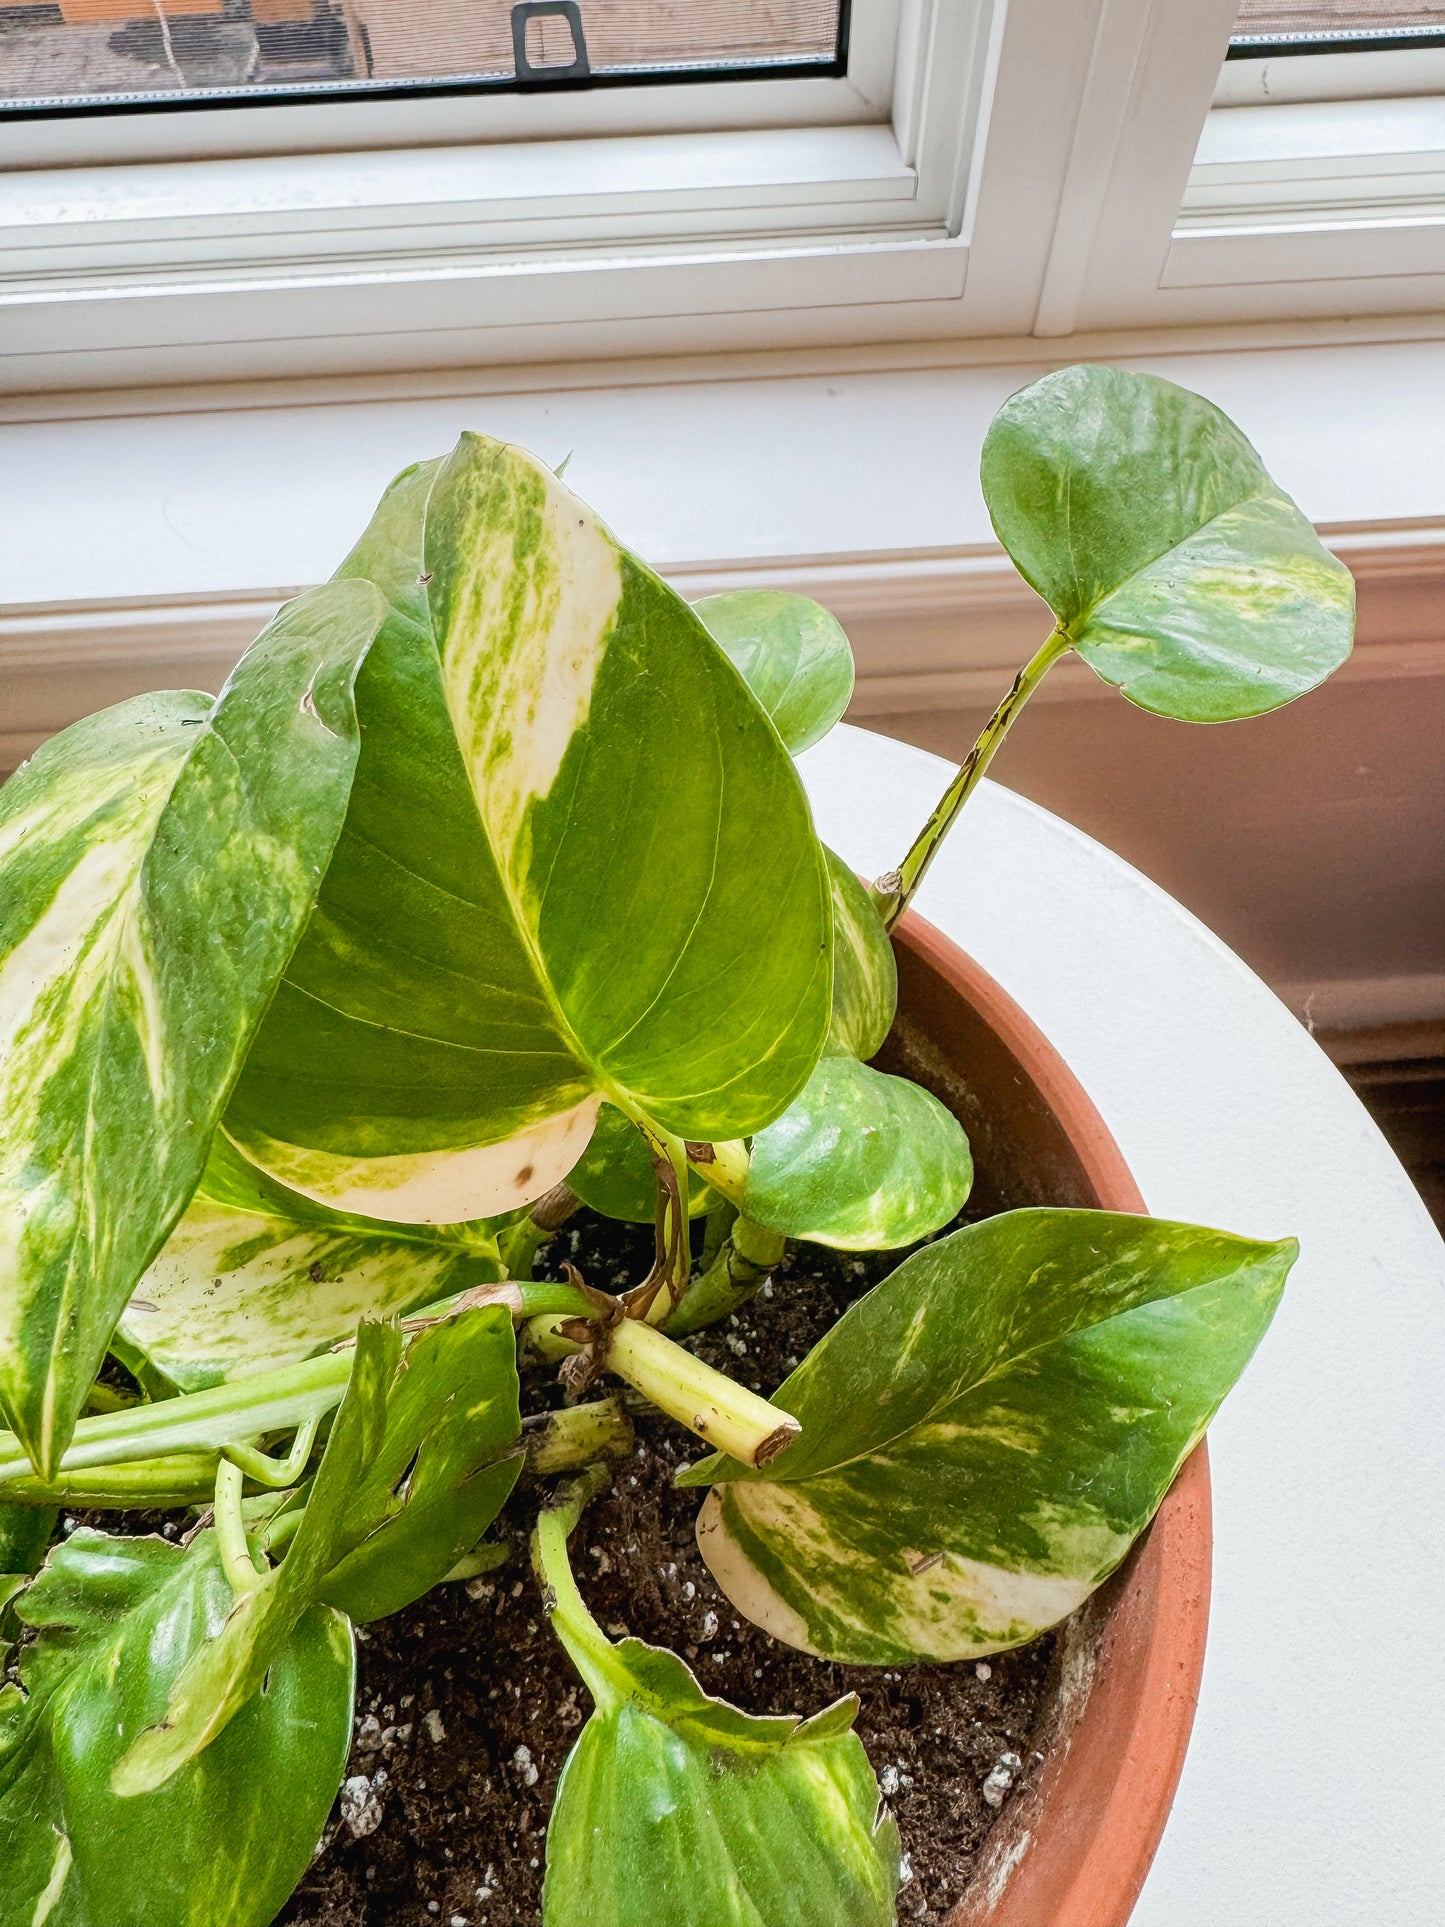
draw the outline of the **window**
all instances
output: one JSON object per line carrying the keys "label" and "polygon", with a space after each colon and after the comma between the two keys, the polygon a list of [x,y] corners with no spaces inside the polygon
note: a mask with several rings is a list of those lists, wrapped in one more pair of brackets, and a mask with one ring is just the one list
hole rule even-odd
{"label": "window", "polygon": [[[0,386],[23,390],[372,372],[859,342],[1038,335],[1439,310],[1445,303],[1445,76],[1421,79],[1445,0],[1413,7],[1223,0],[791,0],[524,0],[520,7],[464,0],[183,0],[206,15],[166,11],[171,86],[76,95],[74,74],[0,108]],[[85,14],[108,51],[161,44],[158,13],[94,27],[95,14],[140,0],[46,0],[0,33],[0,67],[19,86],[6,45],[81,32]],[[329,74],[279,79],[261,60],[266,11],[300,5],[323,24]],[[185,66],[202,24],[242,67]],[[499,66],[447,35],[490,20]],[[388,6],[411,24],[394,44],[381,34]]]}
{"label": "window", "polygon": [[571,85],[642,84],[670,79],[846,73],[848,19],[843,0],[209,0],[45,0],[44,4],[0,5],[0,96],[15,111],[81,111],[190,106],[216,101],[254,101]]}

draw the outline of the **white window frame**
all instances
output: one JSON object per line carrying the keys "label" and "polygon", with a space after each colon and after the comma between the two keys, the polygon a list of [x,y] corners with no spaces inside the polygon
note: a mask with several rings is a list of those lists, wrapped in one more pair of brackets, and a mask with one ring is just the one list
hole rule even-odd
{"label": "white window frame", "polygon": [[[1250,89],[1233,71],[1256,63],[1225,60],[1236,0],[1121,0],[1110,11],[1115,51],[1099,60],[1079,121],[1093,145],[1076,158],[1066,195],[1084,204],[1082,219],[1063,220],[1036,326],[1037,334],[1243,322],[1308,322],[1318,317],[1415,314],[1445,307],[1445,92],[1421,94],[1414,85],[1388,99],[1391,54],[1269,58],[1286,99],[1242,105]],[[1432,84],[1438,72],[1431,49],[1407,58],[1425,63]],[[1127,87],[1120,82],[1122,49],[1135,52]],[[1304,69],[1321,70],[1312,86]]]}
{"label": "white window frame", "polygon": [[[488,98],[287,106],[52,122],[39,150],[0,147],[0,388],[23,391],[369,374],[473,365],[917,340],[1153,332],[1183,324],[1288,321],[1445,308],[1445,98],[1427,95],[1215,106],[1235,0],[855,0],[849,77]],[[202,129],[210,158],[180,158]]]}

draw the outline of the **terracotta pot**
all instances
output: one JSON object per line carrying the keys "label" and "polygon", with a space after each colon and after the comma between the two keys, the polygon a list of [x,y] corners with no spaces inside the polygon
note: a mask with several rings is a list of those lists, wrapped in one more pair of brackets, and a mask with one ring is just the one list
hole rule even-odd
{"label": "terracotta pot", "polygon": [[[1208,1616],[1212,1534],[1207,1456],[1202,1443],[1185,1465],[1150,1528],[1117,1574],[1067,1623],[1041,1729],[1030,1744],[1047,1755],[1037,1777],[1010,1800],[986,1844],[974,1880],[949,1917],[949,1927],[1124,1927],[1163,1832],[1183,1762],[1198,1696]],[[974,1199],[989,1211],[1041,1203],[1143,1212],[1145,1205],[1120,1152],[1086,1093],[1037,1027],[983,970],[927,922],[909,912],[896,932],[901,1012],[878,1063],[905,1072],[940,1096],[968,1130],[979,1170]]]}

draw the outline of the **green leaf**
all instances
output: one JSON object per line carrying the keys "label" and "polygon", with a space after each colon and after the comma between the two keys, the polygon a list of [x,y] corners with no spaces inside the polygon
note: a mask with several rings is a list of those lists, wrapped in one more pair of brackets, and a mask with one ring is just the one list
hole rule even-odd
{"label": "green leaf", "polygon": [[[656,1207],[657,1183],[647,1144],[636,1125],[613,1106],[603,1104],[588,1148],[565,1180],[586,1205],[608,1217],[631,1222],[653,1222]],[[703,1215],[718,1201],[708,1184],[691,1172],[689,1187],[689,1216]]]}
{"label": "green leaf", "polygon": [[511,1450],[520,1434],[514,1336],[507,1310],[494,1305],[461,1314],[424,1331],[405,1351],[396,1326],[362,1322],[351,1377],[294,1537],[282,1561],[241,1597],[217,1635],[196,1651],[176,1681],[162,1718],[136,1737],[114,1771],[115,1790],[133,1795],[157,1789],[211,1746],[255,1695],[300,1618],[322,1599],[361,1620],[393,1611],[430,1589],[481,1536],[511,1492],[522,1462]]}
{"label": "green leaf", "polygon": [[597,1705],[565,1764],[548,1827],[543,1909],[544,1927],[760,1927],[892,1927],[899,1868],[898,1829],[881,1804],[876,1779],[852,1726],[859,1702],[850,1695],[811,1718],[751,1715],[704,1692],[675,1655],[631,1638],[610,1645],[576,1593],[563,1554],[549,1558],[546,1604],[553,1623]]}
{"label": "green leaf", "polygon": [[311,907],[344,815],[358,750],[352,683],[384,613],[378,593],[366,584],[341,583],[289,603],[244,656],[217,700],[190,692],[138,697],[76,724],[46,745],[0,790],[0,1404],[42,1476],[53,1472],[127,1297],[192,1195],[225,1097]]}
{"label": "green leaf", "polygon": [[835,617],[821,605],[805,597],[771,590],[740,590],[705,597],[693,605],[694,612],[745,679],[791,753],[797,755],[827,734],[844,714],[854,689],[854,662],[847,636]]}
{"label": "green leaf", "polygon": [[830,1038],[837,1046],[863,1061],[872,1058],[881,1047],[891,1027],[897,1009],[897,970],[889,934],[868,892],[851,868],[833,852],[825,848],[831,890],[833,921],[833,982]]}
{"label": "green leaf", "polygon": [[1200,396],[1158,378],[1091,365],[1054,372],[1009,399],[988,431],[980,461],[983,490],[998,537],[1084,659],[1139,707],[1188,721],[1217,721],[1265,713],[1313,689],[1346,659],[1353,636],[1354,589],[1349,571],[1324,548],[1297,507],[1271,480],[1251,445],[1223,413]]}
{"label": "green leaf", "polygon": [[29,1575],[37,1569],[43,1560],[58,1514],[57,1508],[0,1503],[0,1575]]}
{"label": "green leaf", "polygon": [[342,571],[374,578],[392,599],[392,614],[357,686],[364,740],[351,809],[316,910],[245,1067],[226,1125],[246,1153],[286,1185],[340,1208],[390,1220],[453,1222],[495,1215],[542,1195],[577,1163],[602,1097],[680,1137],[707,1141],[745,1136],[778,1115],[806,1081],[827,1030],[830,974],[828,886],[800,780],[773,730],[697,617],[540,464],[518,449],[468,434],[452,456],[406,471]]}
{"label": "green leaf", "polygon": [[133,1735],[162,1715],[173,1683],[191,1657],[224,1623],[233,1601],[209,1530],[184,1549],[157,1538],[115,1538],[83,1528],[59,1547],[19,1603],[20,1615],[40,1634],[21,1654],[22,1691],[8,1687],[0,1702],[0,1927],[267,1927],[313,1856],[347,1758],[354,1687],[353,1639],[342,1615],[318,1606],[303,1614],[273,1659],[266,1692],[251,1701],[209,1750],[159,1790],[128,1800],[111,1790],[111,1771]]}
{"label": "green leaf", "polygon": [[832,1049],[820,1061],[803,1093],[780,1119],[755,1137],[743,1198],[743,1216],[769,1230],[843,1249],[882,1249],[910,1243],[939,1229],[958,1213],[972,1185],[972,1164],[967,1139],[956,1119],[931,1094],[909,1080],[878,1072]]}
{"label": "green leaf", "polygon": [[386,1317],[503,1277],[490,1225],[425,1226],[392,1225],[330,1210],[276,1183],[253,1166],[218,1132],[198,1190],[167,1243],[142,1278],[119,1323],[120,1336],[177,1388],[187,1393],[307,1358],[352,1334],[361,1316]]}
{"label": "green leaf", "polygon": [[1182,1224],[1100,1212],[1034,1209],[989,1218],[919,1251],[845,1314],[774,1396],[802,1425],[801,1437],[765,1479],[718,1455],[679,1475],[680,1484],[723,1482],[699,1517],[699,1544],[718,1582],[742,1611],[776,1637],[832,1660],[882,1664],[971,1657],[1020,1644],[1070,1613],[1115,1568],[1143,1528],[1267,1329],[1298,1247],[1291,1240],[1266,1244]]}
{"label": "green leaf", "polygon": [[493,1306],[449,1320],[412,1343],[390,1393],[381,1445],[357,1477],[340,1520],[339,1543],[355,1545],[327,1575],[320,1596],[363,1623],[386,1616],[426,1593],[479,1541],[510,1495],[523,1463],[515,1451],[521,1432],[513,1330],[507,1309]]}

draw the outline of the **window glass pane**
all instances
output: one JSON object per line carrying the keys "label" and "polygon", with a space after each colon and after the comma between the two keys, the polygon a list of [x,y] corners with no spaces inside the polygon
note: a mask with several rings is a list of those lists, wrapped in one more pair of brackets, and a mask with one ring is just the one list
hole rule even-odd
{"label": "window glass pane", "polygon": [[601,85],[842,71],[846,60],[847,0],[196,0],[49,0],[19,5],[0,0],[0,108],[19,109],[215,103],[218,98],[265,99],[354,93],[372,96],[437,88]]}
{"label": "window glass pane", "polygon": [[1344,46],[1365,48],[1370,45],[1408,42],[1435,35],[1445,36],[1445,0],[1326,0],[1243,0],[1231,41],[1231,50],[1269,49],[1277,52],[1340,51]]}

